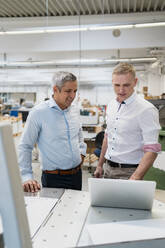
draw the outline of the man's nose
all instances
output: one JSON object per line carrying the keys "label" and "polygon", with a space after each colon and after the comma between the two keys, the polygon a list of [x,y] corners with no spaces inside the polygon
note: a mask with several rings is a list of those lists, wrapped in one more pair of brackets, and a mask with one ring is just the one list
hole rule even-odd
{"label": "man's nose", "polygon": [[74,99],[76,94],[75,92],[71,92],[70,95],[71,98]]}
{"label": "man's nose", "polygon": [[122,87],[120,87],[119,90],[120,93],[124,92],[124,88]]}

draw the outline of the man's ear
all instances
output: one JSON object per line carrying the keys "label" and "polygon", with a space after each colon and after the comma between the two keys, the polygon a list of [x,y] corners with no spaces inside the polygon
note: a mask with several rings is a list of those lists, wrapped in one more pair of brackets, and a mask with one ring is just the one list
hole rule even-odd
{"label": "man's ear", "polygon": [[138,79],[139,78],[135,78],[135,87],[137,85]]}
{"label": "man's ear", "polygon": [[53,86],[53,92],[55,93],[59,91],[58,87],[56,86],[57,85]]}

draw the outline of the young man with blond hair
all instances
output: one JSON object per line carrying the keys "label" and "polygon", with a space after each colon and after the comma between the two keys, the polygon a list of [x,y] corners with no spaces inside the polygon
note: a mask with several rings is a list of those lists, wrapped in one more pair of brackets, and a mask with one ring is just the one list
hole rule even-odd
{"label": "young man with blond hair", "polygon": [[120,63],[115,68],[112,74],[112,82],[116,98],[109,103],[107,109],[107,126],[101,152],[100,158],[94,175],[97,177],[102,177],[103,171],[103,165],[105,161],[104,174],[104,178],[114,178],[140,180],[142,179],[157,157],[157,153],[161,151],[161,146],[158,142],[158,137],[160,128],[159,121],[158,110],[150,103],[136,94],[134,90],[137,83],[136,73],[134,68],[131,64],[125,63]]}

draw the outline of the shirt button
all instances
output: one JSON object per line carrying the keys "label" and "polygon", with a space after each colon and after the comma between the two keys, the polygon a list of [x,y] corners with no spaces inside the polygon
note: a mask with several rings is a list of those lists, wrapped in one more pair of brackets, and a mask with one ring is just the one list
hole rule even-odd
{"label": "shirt button", "polygon": [[113,150],[114,150],[113,146],[112,149]]}

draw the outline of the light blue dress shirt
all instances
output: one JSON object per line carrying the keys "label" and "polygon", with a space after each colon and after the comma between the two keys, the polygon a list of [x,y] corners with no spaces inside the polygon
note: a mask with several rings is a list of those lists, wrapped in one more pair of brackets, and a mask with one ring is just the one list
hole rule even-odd
{"label": "light blue dress shirt", "polygon": [[85,156],[86,154],[86,144],[84,143],[81,124],[80,123],[78,109],[74,106],[71,105],[68,109],[63,110],[58,106],[53,98],[40,104],[34,107],[30,112],[26,122],[19,146],[19,155],[18,159],[22,177],[23,182],[33,178],[32,167],[32,151],[35,143],[37,143],[41,154],[41,162],[42,170],[53,170],[60,169],[65,170],[73,168],[77,166],[81,163],[81,154]]}

